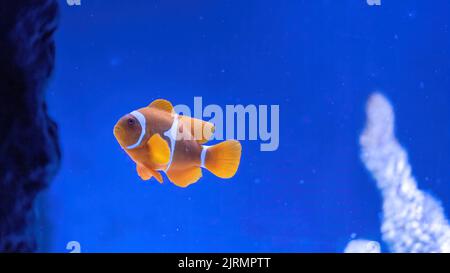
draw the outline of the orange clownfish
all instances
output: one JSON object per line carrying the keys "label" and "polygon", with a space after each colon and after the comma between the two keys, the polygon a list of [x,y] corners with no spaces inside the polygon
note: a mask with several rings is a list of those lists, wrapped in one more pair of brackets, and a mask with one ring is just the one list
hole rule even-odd
{"label": "orange clownfish", "polygon": [[169,180],[177,186],[185,187],[199,180],[203,174],[201,168],[205,168],[220,178],[230,178],[234,176],[239,166],[241,154],[241,144],[236,140],[228,140],[212,146],[203,145],[212,137],[215,129],[212,123],[189,117],[176,114],[171,103],[162,99],[157,99],[148,106],[137,110],[123,116],[114,127],[114,135],[121,146],[136,164],[138,175],[144,180],[148,180],[153,177],[159,182],[163,182],[161,171],[166,173]]}

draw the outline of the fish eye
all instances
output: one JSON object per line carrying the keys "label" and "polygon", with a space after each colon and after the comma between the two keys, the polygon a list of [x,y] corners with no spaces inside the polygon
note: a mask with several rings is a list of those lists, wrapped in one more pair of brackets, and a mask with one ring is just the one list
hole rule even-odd
{"label": "fish eye", "polygon": [[135,120],[133,118],[129,118],[127,121],[127,122],[129,126],[133,126],[135,124]]}

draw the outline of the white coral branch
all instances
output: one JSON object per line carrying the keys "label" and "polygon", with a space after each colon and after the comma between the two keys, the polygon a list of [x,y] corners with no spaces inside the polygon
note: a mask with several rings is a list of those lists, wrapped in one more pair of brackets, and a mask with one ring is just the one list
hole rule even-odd
{"label": "white coral branch", "polygon": [[383,197],[383,215],[382,232],[383,238],[393,252],[450,252],[450,227],[439,202],[428,194],[418,189],[416,181],[412,175],[406,151],[400,145],[394,135],[394,113],[391,105],[385,97],[376,93],[371,96],[367,104],[367,120],[366,127],[360,138],[361,151],[361,157],[367,168],[372,174],[375,179]]}
{"label": "white coral branch", "polygon": [[381,253],[381,248],[379,243],[375,241],[371,241],[363,239],[357,239],[355,240],[351,240],[347,245],[344,251],[344,253]]}

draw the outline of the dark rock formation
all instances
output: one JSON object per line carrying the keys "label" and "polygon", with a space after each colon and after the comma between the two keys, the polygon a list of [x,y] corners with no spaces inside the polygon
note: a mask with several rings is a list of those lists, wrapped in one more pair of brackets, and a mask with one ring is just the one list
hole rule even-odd
{"label": "dark rock formation", "polygon": [[54,64],[55,48],[53,36],[56,26],[58,8],[56,0],[5,0],[0,2],[0,252],[30,252],[36,250],[36,242],[33,229],[33,208],[35,199],[38,193],[46,188],[59,166],[60,156],[56,124],[48,117],[44,89],[53,69]]}

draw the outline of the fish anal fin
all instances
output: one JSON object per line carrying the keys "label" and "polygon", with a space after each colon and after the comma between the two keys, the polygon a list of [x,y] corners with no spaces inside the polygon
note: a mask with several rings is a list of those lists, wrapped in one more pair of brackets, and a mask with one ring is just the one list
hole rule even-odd
{"label": "fish anal fin", "polygon": [[202,176],[202,172],[200,167],[194,167],[183,170],[170,170],[166,173],[170,181],[176,185],[184,188],[198,181]]}
{"label": "fish anal fin", "polygon": [[199,144],[203,144],[210,140],[212,137],[215,131],[215,127],[212,123],[198,119],[190,117],[184,116],[180,116],[181,124],[182,124],[184,128],[190,130],[190,133]]}
{"label": "fish anal fin", "polygon": [[154,134],[149,140],[147,144],[150,151],[151,161],[156,164],[160,165],[164,165],[168,163],[170,159],[170,149],[168,143],[158,134]]}
{"label": "fish anal fin", "polygon": [[169,101],[162,99],[155,99],[149,106],[149,107],[154,108],[171,113],[174,111],[174,107],[173,106]]}

